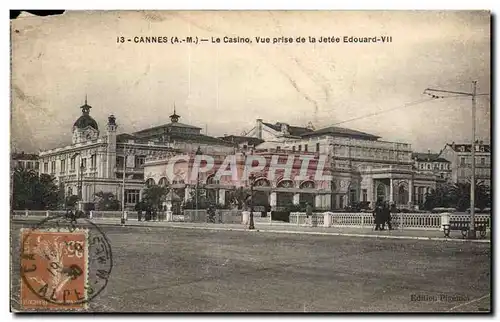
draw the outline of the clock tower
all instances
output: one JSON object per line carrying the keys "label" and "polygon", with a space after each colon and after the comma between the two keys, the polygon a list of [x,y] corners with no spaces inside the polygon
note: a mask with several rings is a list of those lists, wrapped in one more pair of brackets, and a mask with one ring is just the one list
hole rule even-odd
{"label": "clock tower", "polygon": [[73,126],[73,130],[72,141],[73,144],[85,142],[93,140],[99,138],[99,132],[97,123],[90,115],[90,110],[92,107],[87,104],[87,98],[85,98],[85,104],[80,107],[82,111],[82,115],[76,120]]}

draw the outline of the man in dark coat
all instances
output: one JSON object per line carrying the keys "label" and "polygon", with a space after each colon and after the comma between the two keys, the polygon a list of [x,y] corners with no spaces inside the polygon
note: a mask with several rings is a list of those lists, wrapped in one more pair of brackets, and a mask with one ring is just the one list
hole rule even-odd
{"label": "man in dark coat", "polygon": [[383,209],[381,205],[382,204],[377,204],[376,208],[375,208],[373,213],[375,224],[375,230],[384,230],[384,224],[385,222],[383,216]]}

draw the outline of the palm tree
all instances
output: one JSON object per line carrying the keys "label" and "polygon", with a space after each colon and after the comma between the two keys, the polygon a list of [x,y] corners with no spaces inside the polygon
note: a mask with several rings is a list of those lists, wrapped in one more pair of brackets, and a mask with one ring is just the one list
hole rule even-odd
{"label": "palm tree", "polygon": [[447,185],[443,185],[436,188],[437,189],[432,189],[426,196],[424,204],[424,209],[428,210],[432,210],[434,208],[438,207],[442,207],[447,208],[453,206],[453,202],[450,195],[451,187]]}
{"label": "palm tree", "polygon": [[[470,182],[464,182],[460,183],[457,183],[452,186],[450,190],[450,195],[451,199],[454,204],[456,209],[460,211],[464,211],[470,207],[470,194],[471,186]],[[482,182],[477,182],[475,189],[475,204],[477,208],[485,208],[491,203],[491,199],[490,195],[489,190]]]}

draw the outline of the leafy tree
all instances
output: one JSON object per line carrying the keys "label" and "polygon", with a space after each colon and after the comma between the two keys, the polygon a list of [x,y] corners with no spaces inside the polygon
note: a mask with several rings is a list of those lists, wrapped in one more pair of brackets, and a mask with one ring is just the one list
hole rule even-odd
{"label": "leafy tree", "polygon": [[427,210],[431,210],[438,207],[443,207],[447,208],[456,206],[452,198],[451,193],[451,187],[448,185],[442,185],[434,189],[433,189],[428,193],[426,195],[425,201],[422,207]]}
{"label": "leafy tree", "polygon": [[[470,207],[470,183],[457,183],[453,185],[446,185],[440,186],[430,192],[431,193],[426,194],[426,199],[423,207],[428,210],[438,207],[451,207],[455,208],[459,211],[464,211]],[[477,182],[475,190],[475,203],[476,207],[482,209],[491,205],[491,196],[488,188],[481,182]]]}
{"label": "leafy tree", "polygon": [[230,191],[229,196],[229,203],[235,208],[239,209],[248,210],[250,203],[251,196],[251,192],[249,188],[245,187],[239,187],[234,190]]}
{"label": "leafy tree", "polygon": [[165,186],[155,185],[149,185],[144,191],[143,196],[143,200],[144,204],[152,210],[158,210],[162,208],[162,205],[165,200],[169,189]]}
{"label": "leafy tree", "polygon": [[107,211],[116,211],[121,209],[120,201],[115,197],[114,193],[101,191],[94,194],[97,199],[97,208],[98,210]]}
{"label": "leafy tree", "polygon": [[193,189],[190,191],[190,195],[184,206],[184,209],[207,209],[210,203],[209,199],[207,197],[206,191],[207,190],[199,188],[201,189]]}
{"label": "leafy tree", "polygon": [[39,177],[36,172],[31,169],[15,168],[13,173],[12,194],[12,205],[13,209],[28,209],[35,210],[56,209],[61,200],[59,192],[59,187],[54,183],[55,178],[46,174],[41,174]]}
{"label": "leafy tree", "polygon": [[[451,194],[453,199],[456,204],[455,208],[460,211],[463,211],[470,208],[470,195],[471,185],[468,181],[467,183],[458,183],[453,186],[451,190]],[[480,209],[491,206],[491,195],[489,189],[481,181],[477,181],[475,188],[475,207]]]}

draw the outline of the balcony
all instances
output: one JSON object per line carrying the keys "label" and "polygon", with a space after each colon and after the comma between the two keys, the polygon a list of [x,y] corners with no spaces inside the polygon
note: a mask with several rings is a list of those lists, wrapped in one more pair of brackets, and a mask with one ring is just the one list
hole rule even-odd
{"label": "balcony", "polygon": [[[144,168],[141,167],[137,167],[132,169],[131,168],[127,168],[126,171],[126,173],[133,174],[143,174],[144,172]],[[118,166],[114,168],[114,172],[117,173],[123,173],[123,166]]]}

